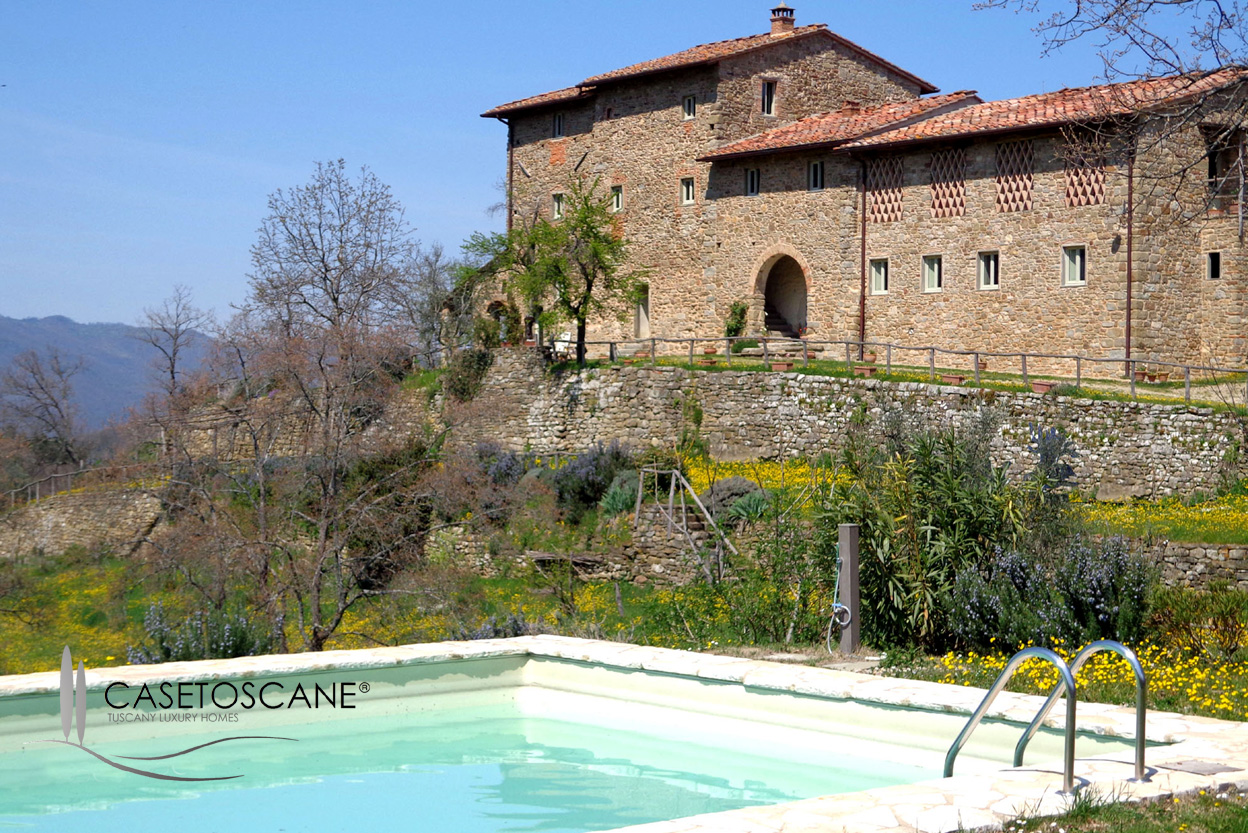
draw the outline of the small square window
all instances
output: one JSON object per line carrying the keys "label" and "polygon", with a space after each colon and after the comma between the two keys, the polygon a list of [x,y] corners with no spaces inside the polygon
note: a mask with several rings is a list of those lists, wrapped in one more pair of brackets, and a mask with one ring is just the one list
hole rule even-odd
{"label": "small square window", "polygon": [[761,113],[765,116],[776,116],[776,89],[777,85],[775,81],[763,81],[761,88]]}
{"label": "small square window", "polygon": [[680,185],[681,204],[690,205],[695,202],[695,180],[692,178],[682,178]]}
{"label": "small square window", "polygon": [[561,138],[565,136],[564,119],[564,113],[554,113],[552,121],[552,138]]}
{"label": "small square window", "polygon": [[564,194],[558,193],[553,195],[553,203],[552,214],[554,219],[561,219],[564,215]]}
{"label": "small square window", "polygon": [[617,213],[623,210],[623,185],[611,186],[611,212]]}
{"label": "small square window", "polygon": [[1206,269],[1207,278],[1215,280],[1220,279],[1222,275],[1221,260],[1221,256],[1220,252],[1209,252],[1206,257],[1207,261],[1207,271]]}
{"label": "small square window", "polygon": [[696,118],[697,110],[697,99],[696,95],[688,95],[683,98],[682,111],[684,120],[692,120]]}
{"label": "small square window", "polygon": [[808,164],[808,189],[814,191],[823,190],[825,181],[824,172],[824,162],[820,161],[815,161]]}
{"label": "small square window", "polygon": [[998,289],[1000,285],[999,264],[999,252],[982,252],[978,254],[978,287],[985,290]]}
{"label": "small square window", "polygon": [[761,178],[761,169],[753,168],[745,170],[745,196],[758,196],[760,192]]}
{"label": "small square window", "polygon": [[871,290],[871,294],[876,295],[880,295],[887,294],[889,290],[889,261],[886,259],[872,259],[869,264],[869,269]]}
{"label": "small square window", "polygon": [[943,288],[943,259],[941,255],[931,255],[922,257],[922,268],[923,292],[941,292]]}
{"label": "small square window", "polygon": [[1086,285],[1086,246],[1079,245],[1063,247],[1062,276],[1062,285],[1067,286],[1081,286]]}

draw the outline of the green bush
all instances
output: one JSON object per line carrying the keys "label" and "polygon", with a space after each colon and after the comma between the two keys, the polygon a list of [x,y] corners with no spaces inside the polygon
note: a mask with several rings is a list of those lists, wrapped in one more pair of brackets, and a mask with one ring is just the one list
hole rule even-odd
{"label": "green bush", "polygon": [[736,301],[731,304],[728,315],[725,322],[725,336],[731,338],[740,336],[744,333],[748,311],[748,305],[742,301]]}
{"label": "green bush", "polygon": [[479,317],[474,320],[473,329],[474,343],[478,349],[491,349],[499,347],[501,343],[501,326],[500,322],[489,317]]}
{"label": "green bush", "polygon": [[857,523],[861,529],[860,577],[863,603],[861,615],[864,640],[878,647],[913,646],[936,650],[948,640],[942,604],[957,575],[967,569],[985,570],[996,549],[1015,549],[1023,531],[1019,507],[1024,501],[1024,489],[1008,484],[1004,470],[993,466],[987,450],[996,425],[988,420],[964,430],[910,432],[904,422],[904,415],[896,412],[876,421],[883,431],[880,438],[865,437],[860,426],[851,431],[842,461],[852,478],[836,483],[819,523],[828,535],[841,523]]}
{"label": "green bush", "polygon": [[232,613],[215,609],[194,612],[190,616],[171,619],[161,603],[149,606],[144,618],[144,628],[147,638],[147,645],[127,646],[127,659],[132,664],[153,664],[169,662],[241,657],[270,653],[276,648],[275,631],[258,624],[258,620],[239,613]]}
{"label": "green bush", "polygon": [[633,459],[626,449],[614,440],[609,446],[599,443],[591,447],[554,473],[554,483],[560,507],[566,510],[573,522],[577,522],[586,511],[598,505],[619,473],[634,469]]}
{"label": "green bush", "polygon": [[1102,638],[1135,643],[1142,636],[1150,598],[1157,581],[1156,572],[1143,556],[1131,552],[1122,539],[1113,538],[1097,543],[1074,538],[1054,561],[1033,553],[999,552],[985,570],[969,567],[959,572],[943,601],[950,633],[962,647],[982,651],[1016,649],[1033,644],[1084,644]]}
{"label": "green bush", "polygon": [[1186,588],[1161,588],[1154,594],[1147,630],[1160,645],[1189,654],[1202,655],[1216,662],[1248,662],[1248,591],[1236,589],[1225,583],[1215,583],[1206,592]]}
{"label": "green bush", "polygon": [[739,339],[732,342],[731,353],[738,354],[747,349],[757,348],[761,345],[756,339]]}
{"label": "green bush", "polygon": [[635,506],[636,496],[636,485],[635,480],[631,489],[623,485],[613,485],[609,488],[599,504],[602,516],[607,518],[632,511]]}
{"label": "green bush", "polygon": [[764,490],[759,490],[744,495],[733,502],[725,514],[727,520],[745,525],[756,523],[765,517],[771,506],[772,499],[770,494]]}
{"label": "green bush", "polygon": [[492,363],[492,355],[487,349],[467,349],[455,353],[448,363],[443,378],[443,386],[448,395],[461,402],[469,401],[475,397],[488,370]]}

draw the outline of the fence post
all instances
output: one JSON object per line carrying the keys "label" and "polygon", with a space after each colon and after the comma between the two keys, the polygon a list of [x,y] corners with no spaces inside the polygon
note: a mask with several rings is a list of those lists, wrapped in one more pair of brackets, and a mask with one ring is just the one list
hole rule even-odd
{"label": "fence post", "polygon": [[1022,382],[1024,386],[1029,386],[1029,380],[1027,364],[1027,354],[1020,354],[1021,360]]}
{"label": "fence post", "polygon": [[846,341],[845,346],[846,366],[852,368],[853,365],[851,347],[851,343]]}
{"label": "fence post", "polygon": [[980,362],[979,353],[977,352],[973,354],[973,359],[974,381],[976,386],[979,386],[981,382],[980,375]]}
{"label": "fence post", "polygon": [[657,338],[651,338],[651,347],[650,351],[651,365],[655,365],[657,362]]}
{"label": "fence post", "polygon": [[859,579],[859,526],[855,524],[841,524],[838,528],[839,559],[838,578],[840,597],[838,601],[849,609],[850,623],[841,630],[840,651],[847,654],[853,654],[859,649],[861,632]]}
{"label": "fence post", "polygon": [[695,339],[690,339],[689,342],[688,352],[689,356],[689,366],[692,371],[694,363]]}
{"label": "fence post", "polygon": [[892,355],[892,343],[890,342],[886,347],[886,373],[891,375]]}
{"label": "fence post", "polygon": [[1131,359],[1128,363],[1128,369],[1130,388],[1130,392],[1132,399],[1136,399],[1136,384],[1135,361]]}
{"label": "fence post", "polygon": [[1076,389],[1081,389],[1081,357],[1077,356],[1075,357],[1076,369],[1076,380],[1075,385]]}
{"label": "fence post", "polygon": [[934,381],[936,376],[935,353],[935,348],[929,348],[929,381]]}
{"label": "fence post", "polygon": [[617,360],[617,350],[616,343],[612,340],[609,344],[609,361],[614,364]]}
{"label": "fence post", "polygon": [[1184,365],[1184,372],[1185,404],[1190,404],[1191,398],[1191,367]]}
{"label": "fence post", "polygon": [[732,347],[733,341],[731,337],[725,339],[726,347],[726,363],[731,366],[732,360]]}
{"label": "fence post", "polygon": [[805,368],[809,366],[809,358],[810,352],[807,344],[803,339],[802,343],[803,347],[803,367]]}
{"label": "fence post", "polygon": [[768,365],[770,360],[769,357],[769,352],[768,341],[765,337],[762,341],[764,365]]}

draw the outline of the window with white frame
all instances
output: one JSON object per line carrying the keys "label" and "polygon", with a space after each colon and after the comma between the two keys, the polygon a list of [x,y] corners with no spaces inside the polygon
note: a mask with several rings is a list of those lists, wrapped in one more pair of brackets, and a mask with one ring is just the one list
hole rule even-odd
{"label": "window with white frame", "polygon": [[611,186],[611,212],[617,213],[623,210],[623,185]]}
{"label": "window with white frame", "polygon": [[684,120],[692,120],[696,118],[697,110],[697,99],[696,95],[688,95],[683,98],[682,111]]}
{"label": "window with white frame", "polygon": [[1221,252],[1209,252],[1206,256],[1206,266],[1207,264],[1206,274],[1208,279],[1216,280],[1222,278],[1222,273]]}
{"label": "window with white frame", "polygon": [[561,111],[557,113],[553,114],[552,123],[552,138],[561,138],[565,136],[564,115]]}
{"label": "window with white frame", "polygon": [[824,161],[815,161],[808,164],[808,190],[815,191],[823,190],[825,181]]}
{"label": "window with white frame", "polygon": [[693,177],[682,178],[680,182],[680,198],[682,204],[689,205],[695,203],[695,181]]}
{"label": "window with white frame", "polygon": [[564,194],[560,193],[555,193],[553,197],[552,214],[554,219],[561,219],[564,215]]}
{"label": "window with white frame", "polygon": [[922,287],[924,292],[941,292],[943,288],[943,259],[941,255],[929,255],[922,258]]}
{"label": "window with white frame", "polygon": [[991,290],[998,289],[1000,285],[999,262],[999,252],[992,251],[978,253],[978,289]]}
{"label": "window with white frame", "polygon": [[869,263],[869,269],[871,294],[876,295],[880,295],[887,294],[889,290],[889,261],[885,257],[884,259],[872,259]]}
{"label": "window with white frame", "polygon": [[745,196],[758,196],[760,192],[761,178],[761,170],[756,168],[750,168],[745,170]]}
{"label": "window with white frame", "polygon": [[1062,271],[1062,285],[1067,286],[1081,286],[1086,285],[1086,247],[1082,245],[1063,246]]}
{"label": "window with white frame", "polygon": [[773,80],[764,80],[761,86],[761,114],[765,116],[776,116],[776,98],[777,82]]}

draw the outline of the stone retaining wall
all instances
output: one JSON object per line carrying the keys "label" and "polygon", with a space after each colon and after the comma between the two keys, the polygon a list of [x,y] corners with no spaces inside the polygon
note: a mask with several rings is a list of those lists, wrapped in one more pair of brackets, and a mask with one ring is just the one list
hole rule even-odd
{"label": "stone retaining wall", "polygon": [[1016,477],[1034,468],[1031,446],[1033,427],[1062,427],[1080,449],[1073,462],[1080,487],[1102,499],[1151,498],[1214,490],[1223,476],[1244,477],[1246,468],[1237,455],[1245,429],[1234,416],[1208,408],[1094,400],[1027,393],[1002,392],[920,383],[900,383],[757,371],[699,371],[642,365],[620,366],[560,374],[547,373],[536,351],[523,349],[498,350],[479,397],[491,404],[458,430],[461,436],[487,438],[513,450],[578,452],[597,441],[619,440],[635,447],[671,445],[682,429],[682,403],[695,400],[703,415],[701,429],[715,458],[723,461],[808,456],[841,450],[852,420],[881,421],[888,411],[896,411],[918,426],[965,425],[989,410],[1000,419],[992,451],[998,463],[1008,463]]}
{"label": "stone retaining wall", "polygon": [[1214,582],[1225,582],[1234,587],[1248,591],[1248,545],[1224,545],[1162,541],[1144,545],[1144,552],[1161,570],[1163,582],[1169,586],[1183,586],[1206,590]]}
{"label": "stone retaining wall", "polygon": [[13,557],[35,551],[59,553],[73,546],[92,547],[103,545],[128,553],[134,551],[159,523],[162,511],[161,500],[148,491],[129,489],[104,490],[54,495],[26,505],[0,518],[0,557]]}

